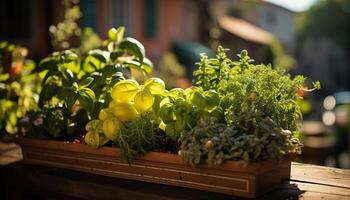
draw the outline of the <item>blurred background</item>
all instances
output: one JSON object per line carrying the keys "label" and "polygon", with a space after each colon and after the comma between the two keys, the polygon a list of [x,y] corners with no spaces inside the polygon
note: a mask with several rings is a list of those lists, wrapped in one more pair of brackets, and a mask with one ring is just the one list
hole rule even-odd
{"label": "blurred background", "polygon": [[350,168],[350,63],[350,0],[186,0],[38,0],[1,0],[0,5],[0,41],[8,41],[29,49],[28,57],[38,62],[52,51],[78,47],[82,52],[98,47],[108,36],[108,29],[112,27],[125,26],[127,35],[138,39],[146,48],[147,57],[151,59],[155,67],[155,74],[163,78],[169,87],[187,87],[191,85],[192,73],[202,52],[213,57],[218,44],[230,49],[230,55],[234,60],[236,54],[242,49],[247,49],[256,62],[283,67],[293,75],[302,74],[310,78],[309,82],[317,80],[321,81],[321,89],[311,94],[304,92],[305,101],[300,102],[304,116],[301,136],[304,144],[303,154],[299,161],[316,164],[344,168]]}

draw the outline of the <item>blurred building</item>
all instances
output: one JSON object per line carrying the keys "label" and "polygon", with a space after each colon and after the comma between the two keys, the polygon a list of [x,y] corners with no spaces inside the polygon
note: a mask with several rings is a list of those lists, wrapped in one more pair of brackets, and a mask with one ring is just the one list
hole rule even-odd
{"label": "blurred building", "polygon": [[[278,39],[283,46],[286,52],[290,54],[294,54],[296,46],[296,28],[295,13],[290,10],[275,4],[261,0],[218,0],[216,1],[211,1],[212,12],[214,16],[218,16],[227,15],[246,21],[247,22],[243,24],[251,23],[249,24],[254,25],[264,31],[268,32],[272,35]],[[261,34],[260,30],[257,34]]]}
{"label": "blurred building", "polygon": [[[170,50],[172,43],[178,39],[192,41],[197,41],[200,37],[200,15],[198,2],[194,1],[180,0],[81,0],[80,5],[83,15],[80,21],[80,26],[84,27],[87,26],[92,27],[102,38],[106,38],[108,29],[112,27],[125,26],[127,31],[127,35],[134,37],[141,41],[145,46],[149,57],[154,60],[160,59],[164,51]],[[29,0],[25,1],[17,0],[6,0],[0,2],[0,40],[7,40],[30,48],[31,55],[38,58],[46,56],[50,50],[50,38],[48,33],[49,25],[56,24],[63,20],[63,7],[60,0],[44,1],[46,0]]]}
{"label": "blurred building", "polygon": [[[199,43],[215,48],[219,44],[231,49],[233,58],[242,49],[247,49],[257,62],[271,63],[271,53],[266,48],[274,37],[280,41],[287,53],[293,55],[295,50],[294,13],[280,6],[260,0],[129,0],[80,0],[80,7],[83,15],[79,22],[81,27],[92,27],[102,38],[106,38],[108,29],[112,27],[125,26],[128,35],[141,41],[147,50],[147,55],[157,67],[165,52],[177,49],[187,49],[190,53],[197,54],[199,50],[204,49]],[[56,24],[63,20],[64,10],[61,0],[29,0],[25,1],[17,0],[2,0],[0,4],[0,40],[8,40],[15,43],[24,45],[30,49],[30,57],[39,60],[52,51],[48,29],[51,24]],[[191,58],[179,58],[189,69],[193,69],[194,60],[198,60],[198,56]],[[213,28],[222,30],[219,38],[214,33]],[[213,40],[218,41],[211,46]],[[187,62],[193,63],[191,67]]]}
{"label": "blurred building", "polygon": [[218,37],[219,43],[223,44],[225,47],[230,49],[229,56],[233,57],[237,54],[243,49],[248,50],[250,56],[255,59],[259,63],[268,61],[266,59],[268,52],[268,46],[272,41],[274,36],[270,33],[261,28],[254,25],[245,20],[225,15],[226,16],[217,17],[218,28],[219,27],[221,31],[220,37]]}
{"label": "blurred building", "polygon": [[0,40],[6,40],[16,44],[22,45],[30,49],[31,53],[30,55],[39,58],[45,56],[49,51],[49,38],[48,31],[49,23],[53,21],[52,19],[53,15],[51,7],[51,1],[41,0],[31,0],[27,1],[15,0],[8,0],[4,1],[0,1]]}

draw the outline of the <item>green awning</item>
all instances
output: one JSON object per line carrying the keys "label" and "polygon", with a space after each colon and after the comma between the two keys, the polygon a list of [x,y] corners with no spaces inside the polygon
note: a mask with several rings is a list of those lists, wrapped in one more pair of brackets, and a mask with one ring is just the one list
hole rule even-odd
{"label": "green awning", "polygon": [[177,57],[178,61],[187,68],[187,76],[192,79],[192,71],[198,68],[195,65],[195,63],[200,61],[200,54],[203,53],[207,54],[208,57],[214,57],[215,55],[213,51],[209,48],[199,43],[195,42],[179,41],[175,41],[177,42],[174,42],[172,50]]}

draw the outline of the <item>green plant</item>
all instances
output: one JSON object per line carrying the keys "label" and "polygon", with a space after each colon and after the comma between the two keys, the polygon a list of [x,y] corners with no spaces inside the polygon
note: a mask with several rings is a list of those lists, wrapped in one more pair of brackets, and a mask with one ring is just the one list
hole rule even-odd
{"label": "green plant", "polygon": [[[234,62],[227,58],[225,51],[227,51],[227,49],[225,49],[220,46],[218,49],[218,53],[216,57],[217,58],[211,58],[209,59],[205,54],[201,54],[201,59],[199,63],[197,63],[199,69],[193,72],[194,78],[194,85],[201,87],[204,90],[208,90],[212,89],[216,90],[218,89],[218,85],[221,80],[225,80],[229,74],[231,69],[233,66]],[[240,67],[244,69],[244,66]]]}
{"label": "green plant", "polygon": [[51,25],[49,29],[51,38],[51,42],[55,50],[66,50],[70,48],[75,48],[79,54],[84,54],[91,50],[99,47],[102,42],[99,36],[94,32],[92,28],[88,27],[81,29],[78,22],[82,15],[79,5],[79,0],[62,0],[62,5],[64,8],[64,19],[56,25]]}
{"label": "green plant", "polygon": [[114,142],[116,143],[121,150],[124,159],[128,160],[129,162],[133,159],[144,155],[146,152],[154,150],[155,146],[156,137],[155,130],[156,132],[156,127],[153,121],[151,114],[148,113],[141,116],[134,120],[124,123],[120,132]]}
{"label": "green plant", "polygon": [[214,90],[209,90],[204,92],[201,88],[192,87],[185,90],[177,88],[170,90],[169,93],[165,94],[162,99],[159,103],[159,109],[158,114],[162,120],[161,124],[161,128],[165,131],[166,135],[173,140],[177,141],[183,131],[190,129],[195,126],[198,121],[203,118],[214,118],[218,121],[222,120],[223,111],[218,107],[219,103],[219,97]]}
{"label": "green plant", "polygon": [[[299,27],[299,31],[298,35],[302,41],[309,40],[315,40],[318,42],[323,38],[333,41],[342,49],[345,58],[349,57],[350,40],[348,36],[350,33],[349,22],[350,18],[348,9],[350,4],[348,0],[324,0],[317,2],[308,10],[298,17],[300,18],[298,23]],[[335,51],[334,49],[331,51]]]}
{"label": "green plant", "polygon": [[[145,74],[152,72],[152,64],[145,56],[145,51],[143,45],[133,38],[124,38],[124,27],[109,30],[108,50],[100,49],[91,50],[86,54],[82,55],[73,50],[66,50],[54,53],[41,61],[37,70],[43,76],[42,87],[39,98],[39,106],[41,111],[53,108],[61,110],[65,119],[70,119],[69,123],[60,123],[59,129],[63,135],[70,132],[69,128],[72,127],[78,129],[75,131],[78,135],[83,130],[88,121],[92,119],[97,119],[101,109],[106,108],[112,100],[110,91],[115,84],[121,80],[125,79],[125,74],[128,74],[128,68],[135,68]],[[45,119],[49,117],[51,113],[45,112],[43,114],[44,124],[49,122]],[[42,135],[53,135],[47,134],[47,130],[43,129]],[[77,122],[77,120],[83,120],[83,122]],[[74,117],[79,114],[79,118]]]}
{"label": "green plant", "polygon": [[[303,97],[297,95],[297,91],[304,86],[305,78],[301,76],[297,76],[292,80],[289,75],[286,75],[284,70],[280,68],[274,69],[270,66],[249,64],[251,63],[247,60],[251,60],[245,51],[241,52],[239,64],[250,63],[243,69],[240,66],[234,70],[227,80],[222,80],[219,85],[218,93],[222,98],[220,103],[225,111],[225,117],[227,124],[232,125],[243,131],[249,128],[247,122],[249,119],[254,118],[258,121],[267,117],[273,118],[281,128],[293,131],[297,131],[298,125],[302,116],[301,117],[301,112],[297,101]],[[315,87],[319,89],[319,84],[315,82]]]}
{"label": "green plant", "polygon": [[155,96],[160,95],[165,91],[165,84],[160,78],[148,78],[142,86],[137,81],[129,79],[120,81],[114,85],[111,91],[111,96],[114,100],[109,103],[108,108],[105,108],[99,111],[99,119],[90,121],[89,123],[100,123],[99,128],[92,128],[86,127],[88,132],[85,137],[85,142],[92,147],[97,148],[103,145],[105,143],[101,143],[101,132],[106,139],[114,142],[121,150],[124,158],[129,161],[134,158],[142,155],[146,152],[154,149],[156,136],[154,131],[158,126],[158,122],[154,114],[152,107],[155,101]]}
{"label": "green plant", "polygon": [[290,131],[281,129],[278,125],[269,118],[266,118],[258,123],[252,119],[247,122],[252,124],[251,129],[255,131],[249,132],[242,132],[236,129],[236,127],[210,120],[203,120],[192,129],[184,131],[180,138],[181,146],[180,154],[185,162],[193,166],[204,162],[210,166],[213,165],[220,165],[226,160],[232,160],[241,161],[246,164],[250,162],[254,162],[271,159],[279,159],[286,155],[286,154],[293,153],[297,154],[301,152],[301,144],[298,139],[294,137]]}
{"label": "green plant", "polygon": [[[300,153],[300,143],[297,138],[299,125],[301,118],[301,112],[297,101],[303,98],[298,95],[298,91],[304,86],[305,78],[301,76],[296,76],[293,80],[280,68],[274,69],[270,66],[260,65],[254,65],[252,59],[248,56],[247,51],[243,50],[238,56],[240,59],[238,62],[232,61],[226,56],[225,49],[219,47],[219,52],[216,59],[209,59],[203,55],[198,71],[194,72],[196,86],[206,89],[217,89],[220,100],[219,107],[224,110],[225,118],[224,123],[220,123],[211,121],[203,121],[191,129],[184,131],[180,139],[181,145],[181,155],[186,162],[192,165],[199,164],[204,160],[211,165],[220,164],[224,160],[242,160],[246,162],[280,158],[285,155],[291,153]],[[314,89],[318,89],[320,86],[317,81],[314,85]]]}
{"label": "green plant", "polygon": [[37,103],[38,97],[37,93],[39,89],[38,85],[40,81],[38,75],[32,72],[35,67],[35,63],[32,61],[26,58],[28,52],[25,48],[4,42],[0,42],[0,132],[5,131],[12,134],[18,132],[18,119],[24,117],[28,111],[28,110],[37,108]]}
{"label": "green plant", "polygon": [[[297,76],[292,79],[283,69],[262,65],[255,65],[245,49],[238,55],[239,61],[233,61],[226,56],[227,49],[219,47],[216,59],[202,55],[198,70],[194,72],[194,86],[186,89],[177,88],[167,91],[163,80],[156,78],[146,79],[142,85],[134,80],[126,78],[130,68],[138,70],[144,75],[152,72],[153,65],[145,56],[145,50],[141,43],[132,38],[124,38],[124,27],[109,30],[105,48],[89,50],[86,54],[73,49],[56,52],[41,61],[36,75],[42,82],[37,109],[24,112],[18,127],[23,135],[38,138],[51,138],[67,140],[83,139],[87,145],[97,148],[107,144],[112,144],[120,148],[124,158],[129,161],[144,154],[149,151],[156,150],[171,152],[178,150],[184,161],[194,166],[204,162],[210,165],[218,165],[227,160],[237,160],[245,163],[280,158],[290,153],[300,153],[301,144],[297,138],[301,114],[298,102],[303,99],[299,92],[304,89],[305,77]],[[317,89],[321,86],[317,81],[312,90]],[[158,145],[171,145],[165,148]]]}

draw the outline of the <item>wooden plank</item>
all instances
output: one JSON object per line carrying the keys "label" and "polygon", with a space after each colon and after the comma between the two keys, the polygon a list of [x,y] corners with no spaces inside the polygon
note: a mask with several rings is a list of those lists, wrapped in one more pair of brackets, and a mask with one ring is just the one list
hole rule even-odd
{"label": "wooden plank", "polygon": [[304,183],[291,181],[290,184],[296,184],[299,190],[303,192],[302,193],[301,195],[305,196],[306,195],[309,193],[315,195],[315,194],[319,194],[321,196],[323,195],[328,196],[326,195],[342,197],[345,199],[350,199],[350,189],[345,188],[341,187],[328,186],[324,185],[309,183]]}
{"label": "wooden plank", "polygon": [[310,192],[318,193],[322,194],[326,194],[343,196],[350,197],[350,189],[339,187],[322,185],[311,183],[307,183],[292,181],[285,181],[281,186],[279,189],[280,190],[297,190],[301,192],[301,193]]}
{"label": "wooden plank", "polygon": [[[237,172],[253,174],[259,174],[263,172],[267,172],[275,169],[277,165],[289,162],[296,156],[290,155],[279,161],[268,160],[249,164],[250,165],[244,166],[241,162],[235,161],[228,161],[219,166],[212,166],[202,165],[194,167],[187,166],[182,160],[181,157],[176,154],[172,154],[160,152],[147,152],[143,157],[131,162],[133,164],[149,164],[164,165],[164,167],[174,166],[177,170],[180,168],[186,170],[195,170],[197,169],[203,172],[219,171],[226,171],[230,174],[233,172]],[[101,161],[110,161],[128,163],[122,158],[120,149],[113,147],[103,147],[96,149],[83,144],[75,144],[67,142],[48,140],[44,140],[25,138],[18,138],[14,141],[20,145],[21,145],[24,155],[26,154],[26,150],[29,152],[44,153],[51,152],[49,153],[60,155],[66,156],[66,155],[80,158],[85,157],[89,159]]]}
{"label": "wooden plank", "polygon": [[23,165],[17,165],[19,166],[11,167],[3,168],[3,173],[0,172],[0,176],[1,180],[6,180],[6,182],[0,182],[0,188],[7,187],[11,189],[17,189],[18,191],[27,190],[33,193],[51,197],[52,194],[61,195],[68,195],[75,198],[90,199],[115,199],[128,200],[132,199],[155,200],[153,199],[167,200],[194,199],[192,198],[207,200],[211,199],[224,200],[235,200],[240,198],[233,197],[221,194],[190,189],[143,182],[133,181],[123,179],[101,176],[85,173],[68,170],[59,169],[44,167]]}
{"label": "wooden plank", "polygon": [[350,190],[342,188],[329,186],[319,185],[311,183],[304,183],[292,181],[285,181],[278,189],[272,192],[266,194],[258,199],[301,199],[314,200],[318,200],[331,199],[329,200],[338,199],[350,199]]}
{"label": "wooden plank", "polygon": [[[123,199],[127,200],[134,199],[160,199],[169,200],[192,199],[207,200],[211,199],[222,200],[235,200],[241,198],[197,190],[136,181],[132,181],[123,179],[102,176],[86,173],[48,167],[33,166],[17,164],[0,168],[0,190],[3,188],[17,189],[18,191],[29,190],[33,193],[39,195],[43,195],[47,197],[58,196],[66,196],[71,198],[94,199]],[[262,196],[257,199],[350,199],[350,189],[342,187],[321,184],[296,181],[285,181],[279,188]]]}
{"label": "wooden plank", "polygon": [[298,163],[292,163],[291,170],[291,181],[302,182],[320,184],[325,185],[345,188],[350,189],[350,170],[333,168],[314,165]]}
{"label": "wooden plank", "polygon": [[[145,156],[130,163],[128,163],[121,158],[121,153],[119,149],[110,147],[103,147],[98,149],[94,149],[86,145],[52,141],[20,138],[16,140],[21,146],[23,151],[24,163],[38,165],[68,169],[108,176],[112,177],[143,181],[203,190],[243,197],[255,197],[278,187],[281,182],[289,178],[290,172],[291,157],[288,156],[279,161],[264,161],[250,164],[245,166],[238,162],[230,161],[223,163],[223,165],[210,167],[205,165],[191,167],[185,164],[178,155],[159,152],[148,152]],[[257,180],[259,180],[261,187],[257,187]]]}

